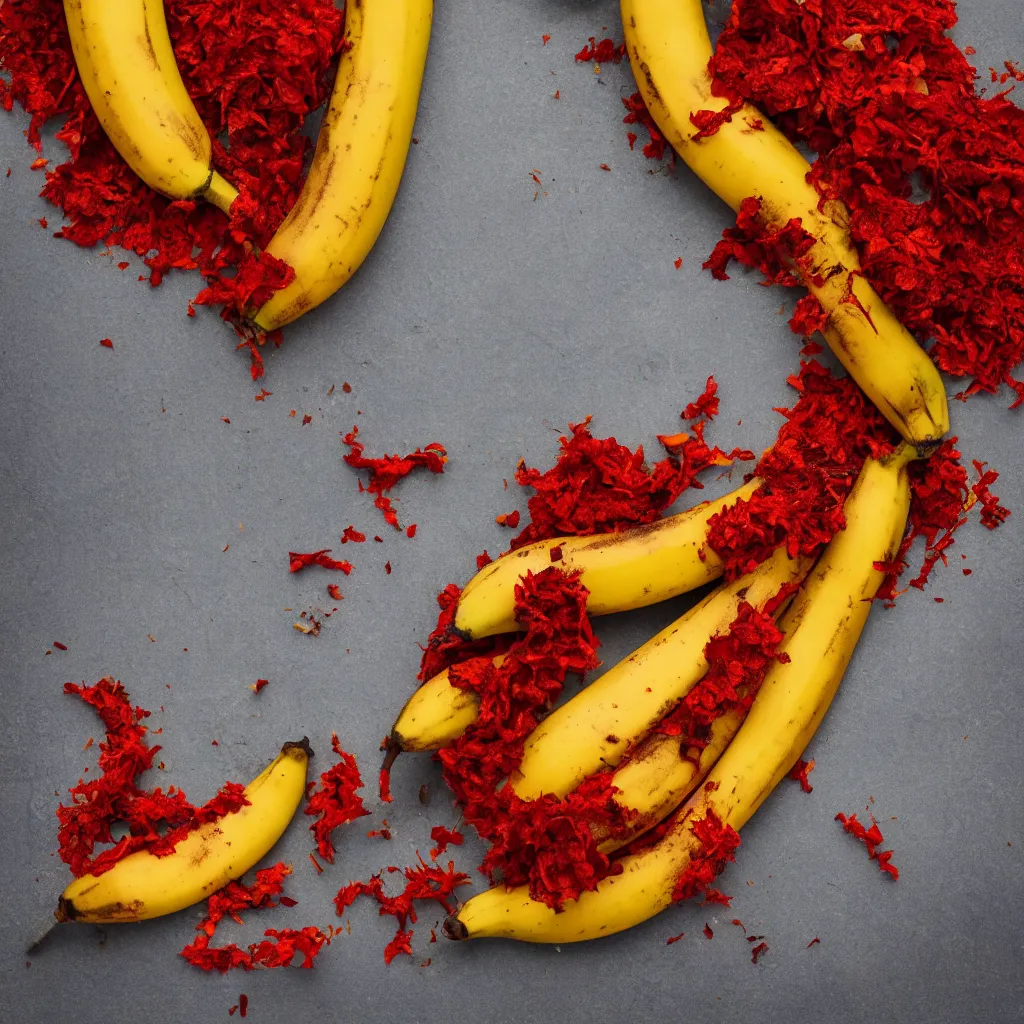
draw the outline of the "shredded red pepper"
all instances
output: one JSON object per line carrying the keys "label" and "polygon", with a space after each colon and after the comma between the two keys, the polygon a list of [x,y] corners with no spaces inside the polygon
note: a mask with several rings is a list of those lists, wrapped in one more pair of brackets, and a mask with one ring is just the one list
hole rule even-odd
{"label": "shredded red pepper", "polygon": [[704,894],[704,903],[719,903],[725,906],[730,906],[730,898],[714,887],[712,883],[727,864],[735,860],[735,852],[741,843],[737,831],[721,820],[712,808],[708,808],[706,815],[693,821],[689,828],[700,844],[698,851],[692,855],[689,864],[675,885],[672,898],[677,902],[692,898],[699,893]]}
{"label": "shredded red pepper", "polygon": [[289,552],[289,573],[295,573],[314,565],[323,567],[330,570],[341,571],[347,575],[351,574],[353,567],[351,563],[346,560],[335,560],[329,557],[331,549],[323,549],[318,551],[307,553]]}
{"label": "shredded red pepper", "polygon": [[790,773],[788,777],[793,780],[798,781],[804,793],[811,793],[814,787],[810,784],[808,776],[815,766],[815,759],[810,759],[809,761],[799,758]]}
{"label": "shredded red pepper", "polygon": [[360,430],[354,425],[352,431],[343,436],[343,443],[351,450],[343,458],[346,464],[354,468],[368,470],[370,475],[368,484],[359,483],[359,491],[375,494],[374,504],[383,513],[385,520],[397,530],[401,529],[395,509],[387,493],[402,479],[417,468],[425,468],[436,474],[442,474],[448,460],[446,451],[441,444],[434,442],[406,456],[386,455],[375,459],[363,456],[365,446],[356,439]]}
{"label": "shredded red pepper", "polygon": [[855,813],[848,817],[841,812],[835,816],[835,820],[841,822],[845,831],[864,843],[870,859],[877,861],[880,871],[887,873],[896,881],[899,877],[899,872],[896,866],[891,863],[892,851],[878,852],[877,848],[885,841],[875,818],[871,816],[871,827],[867,828],[858,819]]}
{"label": "shredded red pepper", "polygon": [[435,862],[438,857],[446,851],[449,845],[460,846],[464,843],[464,835],[456,829],[449,829],[444,826],[438,825],[431,829],[430,837],[438,845],[430,850],[430,859]]}
{"label": "shredded red pepper", "polygon": [[[57,809],[59,854],[75,876],[102,874],[131,853],[145,849],[157,856],[169,855],[180,841],[193,830],[247,804],[242,784],[227,782],[213,799],[197,809],[179,788],[143,790],[136,785],[137,777],[152,767],[160,747],[146,744],[147,727],[142,722],[151,712],[131,705],[128,695],[119,681],[107,676],[92,686],[65,683],[64,693],[76,694],[97,710],[106,728],[106,741],[99,744],[99,777],[81,781],[69,791],[71,804]],[[115,841],[110,828],[116,823],[127,823],[129,834]],[[98,843],[114,846],[93,855]]]}
{"label": "shredded red pepper", "polygon": [[318,788],[314,789],[315,783],[311,781],[307,788],[308,796],[305,814],[318,816],[310,828],[314,835],[318,852],[328,863],[333,863],[336,850],[332,840],[332,833],[337,827],[369,814],[357,792],[363,785],[355,757],[342,749],[337,734],[332,732],[331,748],[339,758],[339,762],[321,774]]}

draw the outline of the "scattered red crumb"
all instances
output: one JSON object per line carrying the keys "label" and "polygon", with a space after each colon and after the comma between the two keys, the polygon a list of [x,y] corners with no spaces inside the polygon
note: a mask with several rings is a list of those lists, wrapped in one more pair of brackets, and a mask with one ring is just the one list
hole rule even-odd
{"label": "scattered red crumb", "polygon": [[705,937],[709,940],[713,939],[713,931],[708,923],[705,923],[703,930]]}
{"label": "scattered red crumb", "polygon": [[342,749],[336,733],[332,733],[331,747],[340,760],[320,775],[319,788],[315,789],[312,780],[307,787],[307,805],[304,812],[308,815],[316,815],[317,819],[310,827],[315,839],[318,853],[329,863],[333,863],[336,850],[332,841],[332,833],[337,827],[369,814],[357,792],[363,785],[355,758]]}
{"label": "scattered red crumb", "polygon": [[269,684],[269,680],[260,678],[250,687],[254,693],[259,693]]}
{"label": "scattered red crumb", "polygon": [[240,1017],[244,1018],[247,1016],[248,1002],[248,997],[244,993],[239,995],[239,1013]]}
{"label": "scattered red crumb", "polygon": [[67,651],[68,649],[66,645],[61,642],[57,641],[53,641],[52,646],[62,651]]}
{"label": "scattered red crumb", "polygon": [[46,229],[48,228],[48,223],[47,218],[43,217],[38,219],[38,223],[40,224],[41,228]]}
{"label": "scattered red crumb", "polygon": [[129,268],[130,264],[128,261],[121,261],[116,264],[119,270],[123,271]]}
{"label": "scattered red crumb", "polygon": [[610,38],[606,38],[598,42],[595,37],[590,37],[587,44],[574,56],[577,62],[614,63],[619,64],[627,52],[625,43],[617,44]]}
{"label": "scattered red crumb", "polygon": [[[75,876],[102,874],[128,854],[145,849],[157,856],[168,855],[190,831],[246,805],[243,785],[227,782],[209,802],[198,808],[189,803],[183,791],[177,788],[142,790],[136,784],[137,777],[154,766],[155,755],[162,748],[146,744],[147,727],[141,723],[151,712],[132,706],[122,685],[108,676],[92,686],[65,683],[64,692],[78,695],[98,712],[106,730],[106,741],[100,743],[99,767],[100,776],[87,782],[82,780],[70,790],[71,804],[57,809],[59,854]],[[116,823],[127,823],[129,834],[114,843],[110,827]],[[96,844],[115,844],[94,856]]]}
{"label": "scattered red crumb", "polygon": [[801,758],[797,760],[796,764],[789,774],[789,778],[799,782],[802,790],[806,793],[812,792],[813,788],[809,782],[808,776],[814,768],[815,764],[814,759],[806,761]]}
{"label": "scattered red crumb", "polygon": [[872,826],[867,829],[857,818],[856,814],[852,814],[848,817],[841,812],[834,819],[841,822],[845,831],[863,842],[867,849],[869,858],[877,861],[880,871],[886,872],[896,881],[899,877],[899,872],[896,866],[891,863],[892,851],[877,852],[877,847],[884,843],[884,838],[873,815],[871,817]]}
{"label": "scattered red crumb", "polygon": [[680,418],[687,420],[702,419],[710,420],[719,414],[718,384],[712,375],[707,379],[704,392],[694,402],[687,404]]}
{"label": "scattered red crumb", "polygon": [[356,439],[359,431],[356,425],[352,431],[343,436],[343,442],[351,450],[342,458],[350,467],[369,470],[369,482],[364,485],[360,480],[359,487],[360,492],[367,492],[375,495],[374,503],[382,512],[386,521],[396,529],[400,529],[397,514],[387,494],[399,481],[417,468],[425,468],[436,474],[442,473],[448,460],[445,448],[436,441],[406,456],[388,455],[378,458],[369,458],[362,455],[366,447]]}
{"label": "scattered red crumb", "polygon": [[550,41],[551,37],[550,34],[544,34],[541,36],[542,40],[542,45],[546,45]]}
{"label": "scattered red crumb", "polygon": [[609,173],[611,170],[610,166],[606,163],[600,163],[599,168]]}
{"label": "scattered red crumb", "polygon": [[809,948],[816,944],[820,944],[820,938],[816,936],[807,944],[805,948]]}
{"label": "scattered red crumb", "polygon": [[266,398],[272,396],[273,392],[261,387],[260,393],[254,395],[254,400],[257,401],[262,402],[266,400]]}
{"label": "scattered red crumb", "polygon": [[742,928],[745,934],[746,930],[745,926],[740,919],[732,919],[731,923],[735,926]]}
{"label": "scattered red crumb", "polygon": [[417,530],[417,524],[414,523],[407,526],[406,531],[405,531],[408,538],[412,538],[415,537]]}
{"label": "scattered red crumb", "polygon": [[347,382],[343,382],[342,387],[342,391],[345,393],[352,393],[352,386]]}
{"label": "scattered red crumb", "polygon": [[330,597],[334,600],[339,601],[343,599],[343,596],[337,584],[332,583],[327,586],[327,590]]}
{"label": "scattered red crumb", "polygon": [[464,836],[456,829],[451,829],[438,825],[431,829],[430,837],[438,845],[430,850],[430,859],[435,862],[438,857],[446,851],[449,845],[460,846],[464,843]]}
{"label": "scattered red crumb", "polygon": [[768,945],[762,941],[751,949],[751,959],[754,964],[758,963],[760,957],[769,950]]}
{"label": "scattered red crumb", "polygon": [[685,932],[682,932],[677,935],[671,937],[666,940],[666,945],[670,945],[675,943],[681,940],[685,936]]}
{"label": "scattered red crumb", "polygon": [[358,543],[366,542],[366,535],[358,531],[350,524],[344,531],[341,537],[341,543],[344,544],[349,542]]}
{"label": "scattered red crumb", "polygon": [[102,346],[106,348],[113,349],[114,346],[112,340],[109,338],[102,338],[99,343]]}
{"label": "scattered red crumb", "polygon": [[382,802],[391,803],[393,800],[390,787],[390,768],[382,768],[379,774],[379,797]]}
{"label": "scattered red crumb", "polygon": [[348,575],[352,572],[353,567],[350,562],[343,560],[335,560],[328,557],[331,549],[323,549],[309,553],[303,553],[289,552],[289,572],[296,573],[310,566],[316,565],[331,570],[339,570]]}
{"label": "scattered red crumb", "polygon": [[312,416],[309,414],[304,414],[301,423],[302,427],[303,426],[311,424],[312,420]]}
{"label": "scattered red crumb", "polygon": [[521,516],[519,510],[515,510],[506,514],[499,514],[495,520],[498,525],[514,529],[519,526]]}
{"label": "scattered red crumb", "polygon": [[[674,265],[677,270],[682,268],[683,264],[683,257],[678,257],[673,261]],[[636,136],[632,134],[632,139],[635,140]]]}
{"label": "scattered red crumb", "polygon": [[43,169],[48,165],[48,160],[42,157],[34,159],[29,168],[34,171]]}

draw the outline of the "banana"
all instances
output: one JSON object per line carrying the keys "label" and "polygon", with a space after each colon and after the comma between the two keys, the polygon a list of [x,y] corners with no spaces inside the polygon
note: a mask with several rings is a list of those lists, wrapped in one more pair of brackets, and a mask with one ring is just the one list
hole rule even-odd
{"label": "banana", "polygon": [[55,916],[59,922],[72,921],[99,924],[139,921],[174,913],[201,901],[252,867],[273,847],[291,820],[305,791],[307,767],[311,752],[307,741],[285,743],[276,759],[244,789],[247,805],[191,832],[168,855],[158,857],[144,850],[131,854],[100,876],[85,875],[73,881],[60,898]]}
{"label": "banana", "polygon": [[162,0],[64,0],[64,8],[76,65],[87,96],[108,138],[132,169],[148,186],[173,199],[205,198],[227,214],[238,192],[211,167],[212,144],[209,134],[184,86],[171,46]]}
{"label": "banana", "polygon": [[522,799],[534,799],[548,793],[563,797],[590,774],[608,765],[615,765],[697,684],[709,668],[703,652],[710,637],[727,631],[744,601],[760,609],[786,584],[801,580],[811,565],[810,559],[791,559],[782,547],[750,573],[719,588],[543,720],[526,739],[522,761],[510,780],[514,790]]}
{"label": "banana", "polygon": [[756,479],[725,495],[654,523],[617,532],[579,537],[563,537],[537,542],[508,553],[483,568],[466,586],[459,599],[454,622],[456,630],[468,640],[516,630],[513,591],[528,570],[537,573],[557,562],[564,571],[582,570],[581,582],[589,591],[587,611],[592,616],[644,607],[680,595],[720,577],[723,563],[705,545],[708,521],[713,515],[741,500],[748,500],[761,483]]}
{"label": "banana", "polygon": [[526,941],[564,943],[609,935],[649,919],[670,904],[676,882],[702,848],[691,827],[711,811],[732,828],[740,829],[795,763],[827,711],[858,641],[883,576],[874,563],[892,561],[905,531],[910,499],[906,465],[915,452],[905,445],[885,461],[867,461],[845,505],[846,528],[833,538],[779,624],[785,635],[780,649],[791,657],[787,664],[776,663],[769,671],[741,728],[707,776],[707,784],[688,800],[664,837],[648,848],[622,858],[623,873],[609,877],[558,912],[530,899],[526,886],[508,890],[499,886],[472,898],[447,920],[444,931],[452,938],[506,937]]}
{"label": "banana", "polygon": [[823,333],[833,351],[857,383],[905,440],[919,445],[936,441],[950,429],[948,407],[942,380],[932,361],[863,277],[849,231],[849,214],[844,204],[832,199],[819,208],[820,196],[806,178],[811,166],[789,141],[760,111],[747,103],[712,136],[694,141],[690,113],[703,110],[722,111],[729,101],[712,95],[708,65],[713,53],[700,0],[620,0],[627,51],[640,92],[661,132],[691,169],[735,211],[748,196],[761,198],[764,224],[775,229],[798,217],[816,242],[792,269],[822,306],[828,318]]}
{"label": "banana", "polygon": [[364,0],[346,5],[346,38],[350,46],[341,56],[331,101],[321,128],[310,171],[299,198],[268,245],[266,250],[295,269],[295,279],[274,295],[250,318],[256,327],[268,332],[286,325],[333,294],[357,271],[380,234],[397,194],[411,139],[427,54],[432,18],[432,0]]}

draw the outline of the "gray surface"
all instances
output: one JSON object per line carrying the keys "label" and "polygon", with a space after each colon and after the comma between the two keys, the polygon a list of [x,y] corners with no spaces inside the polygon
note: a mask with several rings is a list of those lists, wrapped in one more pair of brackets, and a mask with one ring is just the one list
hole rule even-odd
{"label": "gray surface", "polygon": [[[351,930],[324,952],[315,970],[206,977],[177,959],[199,909],[139,927],[66,930],[27,966],[19,944],[46,918],[68,875],[54,853],[56,800],[96,758],[81,745],[100,731],[90,710],[61,693],[61,683],[115,674],[161,727],[168,781],[203,801],[227,778],[248,780],[284,740],[306,733],[325,756],[332,727],[372,778],[380,739],[411,687],[440,586],[469,577],[478,550],[499,551],[509,537],[492,520],[526,499],[501,485],[519,459],[549,466],[563,424],[594,412],[596,432],[652,448],[713,371],[724,395],[715,441],[761,449],[773,438],[797,348],[777,310],[787,298],[742,276],[720,285],[699,269],[728,215],[684,170],[669,178],[626,149],[619,97],[632,89],[627,68],[573,67],[572,55],[591,33],[619,35],[613,3],[479,5],[453,0],[440,4],[414,148],[398,205],[375,252],[344,292],[290,329],[284,348],[268,357],[270,400],[255,404],[242,357],[214,315],[184,316],[198,279],[179,275],[152,291],[107,257],[54,240],[35,221],[55,213],[40,200],[19,114],[0,118],[0,235],[2,496],[2,766],[0,860],[8,869],[1,957],[3,1021],[222,1021],[244,990],[253,1020],[520,1021],[676,1019],[985,1022],[1021,1020],[1022,983],[1021,606],[1024,479],[1019,420],[1006,397],[952,405],[964,452],[1003,471],[997,490],[1016,515],[993,535],[971,522],[932,589],[873,617],[836,703],[814,744],[813,795],[785,783],[746,830],[738,863],[723,876],[734,909],[676,908],[628,934],[581,947],[428,944],[435,913],[425,910],[414,938],[416,956],[385,968],[380,954],[393,929],[366,900],[350,910]],[[252,941],[266,927],[332,922],[331,896],[340,884],[430,848],[429,827],[455,819],[433,764],[407,756],[395,768],[391,844],[364,837],[383,809],[340,834],[339,864],[318,879],[307,862],[308,834],[298,821],[273,855],[294,861],[296,909],[256,914],[218,936]],[[420,524],[414,541],[388,531],[340,459],[339,433],[358,421],[372,454],[441,439],[452,456],[445,477],[411,477],[398,491],[402,521]],[[324,602],[328,573],[286,574],[286,551],[333,545],[348,522],[386,541],[346,550],[356,565],[341,608],[317,639],[297,634],[285,609]],[[1024,53],[1024,33],[1018,0],[962,0],[958,41],[976,45],[981,69]],[[903,877],[892,885],[832,820],[836,811],[863,811],[870,795]],[[598,623],[610,664],[678,612],[678,604]],[[765,936],[771,950],[756,968],[732,916]],[[456,860],[471,872],[482,850],[469,840]],[[532,167],[541,169],[546,195],[533,201]],[[247,688],[258,675],[272,682],[258,699]],[[434,794],[426,809],[415,798],[425,780]],[[70,648],[44,657],[55,638]]]}

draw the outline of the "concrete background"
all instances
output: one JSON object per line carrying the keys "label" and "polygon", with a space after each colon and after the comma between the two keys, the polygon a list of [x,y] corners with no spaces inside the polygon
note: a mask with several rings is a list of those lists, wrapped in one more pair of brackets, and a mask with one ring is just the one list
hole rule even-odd
{"label": "concrete background", "polygon": [[[615,3],[531,0],[496,6],[449,0],[439,5],[414,147],[393,217],[365,266],[343,292],[288,330],[284,348],[267,356],[269,400],[259,404],[230,332],[208,311],[184,315],[199,279],[175,274],[154,291],[105,256],[50,238],[59,218],[39,197],[21,114],[0,117],[0,206],[2,568],[0,726],[0,861],[7,866],[0,957],[3,1021],[222,1021],[244,991],[254,1020],[550,1022],[584,1020],[1003,1022],[1022,1019],[1022,769],[1021,606],[1024,479],[1019,420],[1006,395],[952,406],[963,452],[1003,471],[996,490],[1016,514],[995,534],[970,522],[931,588],[874,615],[833,708],[812,746],[814,794],[784,783],[746,830],[738,861],[722,878],[734,909],[677,907],[627,934],[577,947],[428,943],[437,915],[425,908],[414,938],[415,957],[382,963],[393,925],[364,900],[314,969],[206,976],[177,958],[202,908],[136,927],[64,929],[30,959],[22,944],[44,924],[69,875],[56,856],[56,803],[97,754],[81,747],[101,730],[90,709],[62,693],[62,683],[116,675],[162,730],[163,776],[202,802],[226,779],[249,780],[287,739],[307,734],[323,756],[334,728],[372,781],[379,742],[411,688],[440,587],[470,577],[476,552],[508,543],[493,516],[525,506],[526,495],[502,488],[519,458],[548,467],[565,424],[595,413],[594,431],[652,449],[713,372],[724,396],[713,440],[760,450],[774,438],[798,348],[777,309],[793,300],[743,274],[718,284],[699,268],[730,216],[688,172],[659,173],[626,143],[620,98],[633,90],[628,66],[575,66],[571,57],[591,34],[621,36]],[[272,856],[296,864],[286,891],[300,903],[221,928],[217,939],[253,942],[266,928],[335,922],[331,898],[341,884],[429,850],[431,825],[457,820],[430,759],[401,757],[394,773],[395,803],[385,808],[368,792],[373,815],[338,833],[339,862],[319,878],[309,864],[306,822],[296,821]],[[413,541],[386,528],[341,457],[340,434],[358,422],[371,455],[441,440],[452,458],[444,477],[413,476],[397,489],[401,521],[420,525]],[[347,523],[386,540],[344,550],[355,563],[340,610],[314,639],[291,628],[297,611],[326,603],[326,572],[287,575],[287,550],[334,546]],[[976,46],[979,69],[1024,54],[1024,25],[1018,0],[962,0],[956,41]],[[837,811],[863,811],[870,798],[902,877],[893,885],[832,819]],[[610,665],[680,612],[679,602],[597,623]],[[771,947],[756,967],[734,917]],[[468,835],[456,863],[472,873],[483,850]],[[364,837],[386,815],[393,842]],[[247,687],[259,676],[271,682],[257,699]],[[430,782],[430,806],[416,800],[421,783]]]}

